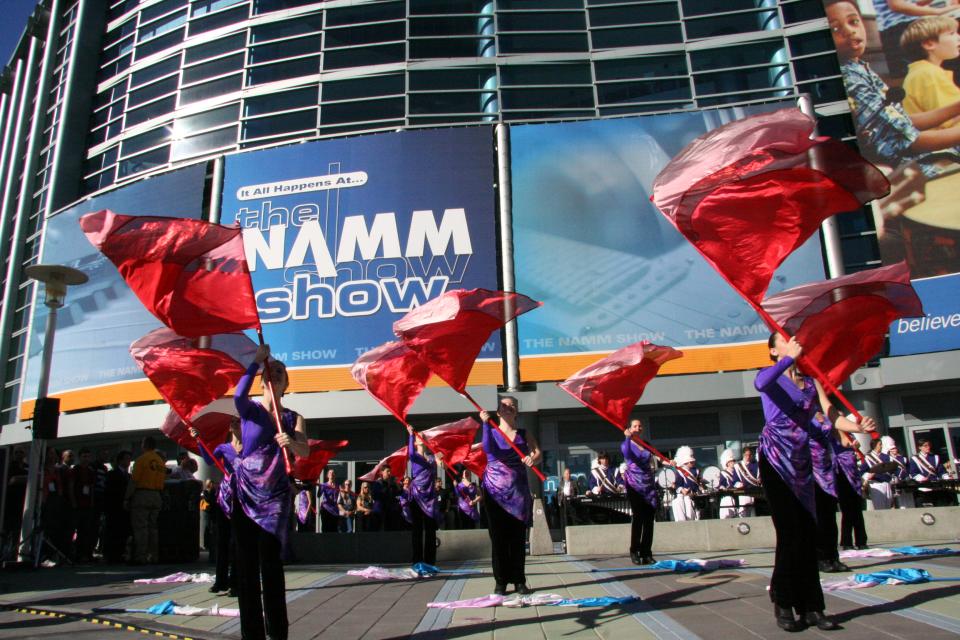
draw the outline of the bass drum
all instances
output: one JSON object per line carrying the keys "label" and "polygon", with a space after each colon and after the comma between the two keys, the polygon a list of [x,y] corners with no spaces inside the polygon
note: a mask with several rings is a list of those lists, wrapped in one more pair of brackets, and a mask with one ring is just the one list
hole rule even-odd
{"label": "bass drum", "polygon": [[667,467],[663,467],[655,474],[655,480],[661,496],[661,507],[668,511],[668,507],[672,503],[674,495],[674,488],[678,478],[677,473],[673,468]]}
{"label": "bass drum", "polygon": [[704,468],[701,474],[701,478],[707,486],[713,489],[719,488],[719,486],[721,475],[721,471],[719,467],[711,465]]}

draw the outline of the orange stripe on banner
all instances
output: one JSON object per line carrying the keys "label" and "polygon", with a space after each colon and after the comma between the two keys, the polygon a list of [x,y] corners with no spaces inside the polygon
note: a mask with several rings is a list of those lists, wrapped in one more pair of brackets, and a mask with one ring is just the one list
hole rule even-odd
{"label": "orange stripe on banner", "polygon": [[[700,348],[681,347],[684,357],[667,362],[660,370],[661,374],[669,375],[755,369],[769,364],[768,350],[764,341],[756,343]],[[521,358],[520,363],[521,381],[528,382],[563,380],[590,364],[608,355],[613,352],[555,356],[529,356]]]}
{"label": "orange stripe on banner", "polygon": [[[60,411],[69,411],[128,403],[150,402],[162,399],[153,386],[147,379],[52,394],[61,399]],[[342,390],[354,390],[362,388],[350,376],[350,367],[331,367],[290,370],[290,392],[316,392]],[[469,385],[503,385],[503,367],[500,361],[477,361],[468,379]],[[21,403],[21,414],[24,419],[32,418],[35,400],[31,399]],[[434,376],[427,386],[444,386],[444,382]],[[258,395],[262,393],[258,378],[251,393]]]}

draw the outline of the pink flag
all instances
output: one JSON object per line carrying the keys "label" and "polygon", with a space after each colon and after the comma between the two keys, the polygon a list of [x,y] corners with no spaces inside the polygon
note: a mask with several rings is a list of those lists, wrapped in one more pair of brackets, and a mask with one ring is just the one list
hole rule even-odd
{"label": "pink flag", "polygon": [[434,373],[458,392],[464,392],[469,374],[478,355],[493,331],[499,329],[516,316],[538,307],[542,304],[521,294],[481,289],[448,291],[411,311],[393,324],[394,332],[419,358]]}
{"label": "pink flag", "polygon": [[456,465],[466,458],[475,439],[477,429],[481,426],[473,417],[468,417],[458,421],[430,428],[419,433],[434,452],[443,454],[443,460],[450,466]]}
{"label": "pink flag", "polygon": [[[224,413],[217,411],[199,412],[190,422],[200,435],[200,439],[211,449],[226,441],[229,430],[230,422],[236,417],[235,413]],[[170,410],[159,430],[166,436],[181,447],[199,455],[197,441],[190,434],[187,426],[177,414]]]}
{"label": "pink flag", "polygon": [[776,268],[817,230],[822,221],[836,214],[856,210],[867,201],[886,195],[890,185],[880,171],[844,144],[827,138],[811,138],[815,122],[794,107],[739,120],[710,131],[693,141],[664,168],[654,181],[654,204],[738,292],[754,304],[760,304]]}
{"label": "pink flag", "polygon": [[827,377],[831,384],[839,385],[880,351],[891,323],[898,318],[923,316],[922,304],[911,284],[909,269],[904,261],[887,267],[863,271],[826,281],[799,286],[771,297],[763,302],[763,307],[775,321],[795,337],[803,347],[803,357],[813,362]]}
{"label": "pink flag", "polygon": [[167,326],[180,335],[190,337],[227,333],[260,326],[240,228],[227,227],[193,219],[120,215],[107,209],[81,217],[80,224],[89,241],[115,264],[123,278],[148,310]]}
{"label": "pink flag", "polygon": [[661,346],[642,341],[625,347],[575,373],[558,386],[586,406],[619,428],[623,429],[633,408],[650,380],[656,376],[660,368],[665,362],[682,357],[683,353],[668,346]]}
{"label": "pink flag", "polygon": [[407,460],[407,446],[403,446],[383,459],[369,472],[358,478],[358,481],[363,481],[372,482],[379,479],[382,469],[386,467],[390,468],[395,478],[400,479],[406,474]]}
{"label": "pink flag", "polygon": [[487,459],[481,443],[476,443],[472,445],[468,454],[461,462],[462,465],[473,473],[478,477],[482,476],[487,465]]}
{"label": "pink flag", "polygon": [[366,352],[359,357],[351,368],[352,377],[403,424],[411,407],[424,388],[431,375],[430,369],[418,359],[417,355],[400,342],[395,341],[386,343]]}
{"label": "pink flag", "polygon": [[348,440],[321,440],[309,439],[310,455],[305,458],[297,457],[293,467],[293,477],[299,480],[310,482],[316,482],[329,461],[342,449],[348,445]]}

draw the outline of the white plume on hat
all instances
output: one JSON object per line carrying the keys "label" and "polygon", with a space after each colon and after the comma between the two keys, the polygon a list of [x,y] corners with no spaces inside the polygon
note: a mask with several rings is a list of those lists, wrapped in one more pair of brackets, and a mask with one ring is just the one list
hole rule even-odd
{"label": "white plume on hat", "polygon": [[720,464],[721,468],[725,469],[728,463],[734,461],[735,459],[732,449],[727,448],[721,453],[720,458]]}
{"label": "white plume on hat", "polygon": [[881,449],[882,453],[888,454],[891,450],[898,447],[896,441],[892,437],[888,436],[881,436]]}
{"label": "white plume on hat", "polygon": [[696,460],[692,448],[688,446],[682,446],[677,449],[674,459],[676,463],[682,465]]}

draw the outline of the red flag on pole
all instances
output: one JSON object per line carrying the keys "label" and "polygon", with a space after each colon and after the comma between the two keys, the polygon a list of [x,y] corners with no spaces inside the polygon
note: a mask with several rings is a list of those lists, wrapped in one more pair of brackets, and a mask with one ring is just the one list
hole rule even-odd
{"label": "red flag on pole", "polygon": [[395,478],[399,479],[403,478],[406,473],[407,461],[407,446],[404,446],[383,459],[369,472],[358,478],[359,481],[373,482],[379,479],[382,469],[386,467],[390,468]]}
{"label": "red flag on pole", "polygon": [[297,457],[293,466],[293,477],[299,480],[309,482],[316,482],[329,461],[343,448],[348,445],[348,440],[321,440],[309,439],[310,454],[307,458]]}
{"label": "red flag on pole", "polygon": [[359,357],[351,368],[352,377],[392,414],[405,425],[408,412],[424,388],[431,375],[430,369],[419,360],[418,356],[401,342],[394,341],[386,343],[366,352]]}
{"label": "red flag on pole", "polygon": [[643,393],[646,386],[657,374],[661,366],[666,362],[683,356],[682,352],[667,346],[660,346],[644,341],[629,345],[589,365],[558,384],[561,389],[620,429],[624,428],[632,410]]}
{"label": "red flag on pole", "polygon": [[467,456],[460,462],[464,467],[473,473],[478,477],[482,476],[485,470],[487,463],[486,455],[480,443],[475,443],[471,448]]}
{"label": "red flag on pole", "polygon": [[191,338],[261,327],[245,255],[241,230],[192,219],[120,215],[107,209],[81,217],[80,224],[89,241],[113,262],[126,282],[149,311],[179,335]]}
{"label": "red flag on pole", "polygon": [[476,436],[476,432],[480,425],[473,417],[468,417],[458,421],[430,428],[419,433],[434,452],[443,454],[443,460],[450,466],[456,465],[465,459],[469,453]]}
{"label": "red flag on pole", "polygon": [[175,412],[185,420],[191,420],[195,414],[234,387],[247,368],[243,363],[252,361],[257,348],[256,344],[240,332],[212,336],[210,347],[203,349],[196,346],[195,340],[181,336],[166,328],[161,328],[151,332],[131,345],[129,353]]}
{"label": "red flag on pole", "polygon": [[735,289],[756,306],[761,302],[776,268],[814,233],[824,220],[838,213],[856,210],[864,203],[887,194],[890,185],[880,171],[841,142],[825,138],[811,138],[816,123],[794,107],[739,120],[713,130],[694,140],[663,169],[655,180],[652,200],[657,207]]}
{"label": "red flag on pole", "polygon": [[[199,411],[190,421],[192,425],[199,432],[201,440],[208,445],[211,449],[226,441],[231,420],[236,418],[235,410],[231,413],[224,413],[219,410]],[[199,455],[197,441],[189,433],[188,427],[175,411],[170,410],[159,430],[166,436],[181,447]]]}
{"label": "red flag on pole", "polygon": [[804,348],[802,355],[823,372],[834,386],[839,386],[856,370],[880,351],[891,323],[898,318],[923,316],[922,303],[911,284],[909,269],[904,261],[887,267],[863,271],[831,280],[799,286],[771,297],[763,302],[763,307],[778,324],[794,336]]}
{"label": "red flag on pole", "polygon": [[516,316],[538,307],[542,304],[521,294],[481,289],[451,290],[414,309],[393,324],[394,332],[403,342],[434,373],[458,392],[463,393],[470,372],[477,357],[492,331],[499,329]]}

